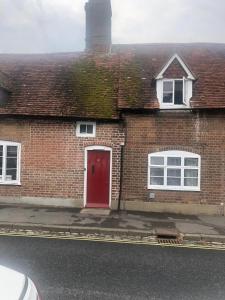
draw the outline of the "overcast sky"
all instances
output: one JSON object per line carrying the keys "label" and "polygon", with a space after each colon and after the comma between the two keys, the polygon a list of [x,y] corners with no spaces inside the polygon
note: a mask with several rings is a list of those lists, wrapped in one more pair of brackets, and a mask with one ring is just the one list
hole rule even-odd
{"label": "overcast sky", "polygon": [[[113,18],[113,43],[146,43],[169,42],[225,42],[225,0],[112,0]],[[85,17],[84,12],[84,5],[87,0],[0,0],[0,53],[62,52],[84,50]]]}

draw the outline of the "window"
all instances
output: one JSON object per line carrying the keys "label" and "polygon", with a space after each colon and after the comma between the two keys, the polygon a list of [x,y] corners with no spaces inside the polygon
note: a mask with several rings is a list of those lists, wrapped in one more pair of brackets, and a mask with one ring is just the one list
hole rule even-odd
{"label": "window", "polygon": [[0,184],[20,184],[20,144],[11,142],[0,141]]}
{"label": "window", "polygon": [[187,152],[179,151],[166,151],[164,152],[160,152],[149,154],[148,187],[150,189],[173,190],[200,191],[200,156],[196,154]]}
{"label": "window", "polygon": [[[195,78],[192,73],[188,67],[178,54],[174,54],[161,70],[156,77],[156,88],[157,96],[159,103],[161,109],[190,109],[190,100],[193,94],[193,85]],[[185,71],[185,77],[176,78],[169,78],[164,75],[166,71],[175,60],[179,63],[181,68]]]}
{"label": "window", "polygon": [[76,133],[77,137],[95,137],[96,135],[96,123],[94,122],[77,122],[76,129]]}
{"label": "window", "polygon": [[163,83],[163,103],[178,105],[183,105],[184,103],[184,96],[183,98],[184,92],[183,94],[184,80],[182,79],[178,79],[176,80],[164,80]]}

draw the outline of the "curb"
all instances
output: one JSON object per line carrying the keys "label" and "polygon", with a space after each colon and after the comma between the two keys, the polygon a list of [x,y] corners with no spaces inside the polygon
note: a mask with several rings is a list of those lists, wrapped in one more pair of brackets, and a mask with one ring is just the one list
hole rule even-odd
{"label": "curb", "polygon": [[34,230],[39,231],[60,232],[68,232],[72,234],[73,233],[94,234],[94,233],[98,234],[115,235],[122,236],[126,235],[133,236],[148,237],[155,236],[155,232],[154,230],[150,231],[146,231],[116,228],[109,228],[91,227],[73,226],[57,225],[53,225],[49,226],[49,225],[38,224],[16,223],[0,223],[0,228],[8,229],[13,230]]}
{"label": "curb", "polygon": [[221,243],[225,243],[225,235],[216,235],[198,234],[184,234],[183,239],[185,241],[193,241],[205,243]]}
{"label": "curb", "polygon": [[[0,228],[13,231],[14,230],[23,230],[44,232],[48,231],[54,233],[62,233],[76,234],[74,233],[83,234],[92,234],[110,236],[114,236],[114,235],[122,237],[138,237],[139,239],[144,238],[150,238],[157,239],[156,230],[147,231],[128,229],[115,228],[85,227],[77,226],[53,225],[49,226],[49,225],[38,224],[16,223],[0,223]],[[225,244],[225,235],[218,235],[196,234],[186,234],[180,233],[183,243],[189,243],[194,242],[202,244],[209,243],[218,243]]]}

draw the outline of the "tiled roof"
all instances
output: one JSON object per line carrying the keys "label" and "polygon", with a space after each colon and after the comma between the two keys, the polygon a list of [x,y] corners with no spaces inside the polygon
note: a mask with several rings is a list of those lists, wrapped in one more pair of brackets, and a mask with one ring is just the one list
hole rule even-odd
{"label": "tiled roof", "polygon": [[192,108],[225,108],[225,44],[143,44],[141,45],[114,45],[111,55],[88,56],[83,53],[75,53],[32,55],[0,55],[0,86],[11,91],[8,103],[0,108],[0,114],[11,115],[55,116],[97,119],[119,119],[118,109],[158,109],[159,105],[156,96],[156,83],[155,78],[172,56],[176,53],[180,56],[193,74],[195,78],[191,104]]}
{"label": "tiled roof", "polygon": [[[124,64],[126,69],[130,68],[126,65],[135,65],[136,71],[135,75],[128,76],[125,71],[125,75],[120,81],[120,89],[119,108],[150,109],[158,108],[158,103],[156,96],[155,78],[169,60],[175,53],[179,55],[196,78],[193,87],[193,96],[191,99],[191,108],[225,108],[225,44],[195,44],[154,44],[120,45],[114,45],[113,51],[121,54],[122,70]],[[130,99],[126,94],[132,93],[132,89],[138,90],[138,95]]]}
{"label": "tiled roof", "polygon": [[49,116],[108,119],[117,119],[117,95],[118,81],[116,73],[116,64],[111,57],[105,57],[101,59],[90,56],[85,56],[81,53],[68,53],[64,54],[32,55],[0,55],[0,70],[6,74],[10,78],[11,86],[10,90],[11,92],[8,104],[0,108],[0,114],[13,115]]}

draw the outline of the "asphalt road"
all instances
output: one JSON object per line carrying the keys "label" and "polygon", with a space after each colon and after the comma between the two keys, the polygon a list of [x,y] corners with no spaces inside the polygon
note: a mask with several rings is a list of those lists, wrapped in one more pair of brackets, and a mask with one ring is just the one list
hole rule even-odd
{"label": "asphalt road", "polygon": [[96,242],[46,239],[15,237],[0,237],[0,264],[7,266],[26,273],[33,279],[38,286],[43,296],[43,300],[48,299],[52,300],[65,299],[154,299],[221,299],[225,299],[225,252],[209,250],[185,249],[151,246],[115,244]]}

